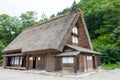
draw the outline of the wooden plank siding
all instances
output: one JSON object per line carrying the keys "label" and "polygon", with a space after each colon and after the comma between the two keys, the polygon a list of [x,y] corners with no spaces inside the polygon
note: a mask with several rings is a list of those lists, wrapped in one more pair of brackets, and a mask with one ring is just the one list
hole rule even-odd
{"label": "wooden plank siding", "polygon": [[6,67],[8,62],[8,59],[5,55],[3,58],[3,67],[5,68]]}
{"label": "wooden plank siding", "polygon": [[[78,65],[77,60],[77,58],[75,56],[71,56],[74,58],[74,62],[72,63],[62,63],[61,61],[62,72],[67,73],[71,72],[69,73],[73,72],[71,73],[75,72],[76,73],[78,68],[77,65]],[[64,55],[63,57],[65,57]],[[62,58],[62,57],[61,56],[61,58]]]}
{"label": "wooden plank siding", "polygon": [[62,62],[61,57],[55,57],[55,70],[58,71],[62,69],[62,65],[61,64]]}
{"label": "wooden plank siding", "polygon": [[84,55],[81,54],[79,57],[79,70],[80,72],[84,72]]}
{"label": "wooden plank siding", "polygon": [[[95,63],[94,56],[89,54],[80,54],[79,57],[79,71],[81,72],[85,72],[90,71],[96,68],[94,67]],[[87,60],[87,56],[91,56],[92,58],[92,60]],[[97,62],[96,61],[96,63],[97,63]],[[97,65],[96,64],[96,66],[97,66]]]}
{"label": "wooden plank siding", "polygon": [[[85,33],[85,28],[82,26],[84,26],[82,22],[81,23],[81,18],[79,18],[76,24],[78,31],[78,43],[77,44],[72,42],[72,32],[70,36],[69,34],[69,37],[66,42],[67,44],[76,45],[81,47],[90,49],[89,40],[88,42],[86,31]],[[72,31],[72,30],[71,29],[71,31]]]}
{"label": "wooden plank siding", "polygon": [[45,70],[49,72],[54,71],[55,71],[55,58],[53,54],[47,54],[46,59],[45,66]]}
{"label": "wooden plank siding", "polygon": [[[33,56],[29,56],[29,69],[45,69],[45,55],[31,55]],[[31,61],[30,58],[33,58]],[[37,59],[40,58],[40,60]]]}
{"label": "wooden plank siding", "polygon": [[[38,55],[36,65],[36,69],[45,69],[45,56],[43,55],[39,56]],[[38,57],[40,57],[40,60],[38,60]]]}
{"label": "wooden plank siding", "polygon": [[28,59],[28,65],[29,63],[28,67],[29,69],[33,69],[33,60],[30,60],[30,57],[32,57],[31,55]]}

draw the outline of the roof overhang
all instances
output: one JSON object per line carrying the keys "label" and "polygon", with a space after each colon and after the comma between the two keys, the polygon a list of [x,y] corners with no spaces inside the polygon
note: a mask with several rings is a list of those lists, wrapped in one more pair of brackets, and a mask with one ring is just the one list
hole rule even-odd
{"label": "roof overhang", "polygon": [[95,51],[85,48],[73,45],[68,44],[65,46],[67,46],[81,52],[82,53],[86,53],[95,54],[99,54],[100,56],[101,53]]}
{"label": "roof overhang", "polygon": [[6,57],[13,56],[22,56],[24,54],[22,53],[17,53],[13,54],[6,54],[2,56],[8,56]]}
{"label": "roof overhang", "polygon": [[75,52],[66,52],[56,55],[57,56],[61,56],[59,57],[66,56],[76,56],[81,52],[77,51],[73,51]]}

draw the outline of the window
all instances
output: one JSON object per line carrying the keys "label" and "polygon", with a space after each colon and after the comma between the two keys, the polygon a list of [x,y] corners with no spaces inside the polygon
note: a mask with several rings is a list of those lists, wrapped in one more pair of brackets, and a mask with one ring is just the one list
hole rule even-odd
{"label": "window", "polygon": [[22,57],[11,57],[10,65],[11,64],[16,64],[14,65],[21,64],[22,64]]}
{"label": "window", "polygon": [[20,59],[20,64],[22,64],[22,56]]}
{"label": "window", "polygon": [[92,60],[92,56],[87,56],[87,60]]}
{"label": "window", "polygon": [[72,57],[63,57],[62,59],[62,63],[74,63],[74,58]]}
{"label": "window", "polygon": [[72,37],[72,42],[74,43],[78,43],[78,37],[74,35]]}
{"label": "window", "polygon": [[78,31],[76,26],[75,25],[72,29],[72,32],[76,34],[78,34]]}
{"label": "window", "polygon": [[76,33],[72,35],[72,42],[74,43],[78,43],[78,38],[77,34],[78,36],[78,31],[77,26],[74,26],[72,29],[72,33]]}
{"label": "window", "polygon": [[63,57],[62,59],[62,63],[67,63],[67,57]]}
{"label": "window", "polygon": [[38,58],[39,62],[41,59],[39,56]]}
{"label": "window", "polygon": [[74,58],[73,57],[69,57],[68,59],[68,63],[73,63],[74,62]]}
{"label": "window", "polygon": [[19,57],[15,57],[15,64],[19,64]]}
{"label": "window", "polygon": [[33,57],[29,57],[29,60],[33,60]]}
{"label": "window", "polygon": [[11,59],[10,64],[14,64],[14,57],[11,57]]}

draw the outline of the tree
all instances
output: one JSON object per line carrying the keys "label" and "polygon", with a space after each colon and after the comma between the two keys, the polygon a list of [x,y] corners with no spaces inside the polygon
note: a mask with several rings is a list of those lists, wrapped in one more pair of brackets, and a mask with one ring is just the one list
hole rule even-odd
{"label": "tree", "polygon": [[115,42],[120,48],[120,26],[118,26],[118,27],[114,29],[112,34],[111,35],[111,36],[113,40],[113,42]]}
{"label": "tree", "polygon": [[35,12],[29,11],[25,13],[24,13],[19,17],[12,17],[6,14],[1,14],[0,17],[0,62],[1,64],[2,55],[1,51],[2,51],[4,47],[8,45],[14,38],[16,38],[17,35],[24,29],[35,24],[36,22],[36,16]]}
{"label": "tree", "polygon": [[1,50],[2,52],[3,48],[5,48],[5,46],[0,40],[0,64],[2,64],[2,55]]}
{"label": "tree", "polygon": [[15,17],[10,17],[9,15],[3,14],[1,15],[0,16],[0,41],[2,41],[4,45],[8,45],[8,43],[9,43],[18,35],[17,31],[18,33],[18,28],[20,27],[19,23],[20,25],[20,21]]}
{"label": "tree", "polygon": [[28,11],[25,13],[21,14],[20,19],[22,23],[22,29],[24,29],[33,25],[36,24],[37,17],[37,13],[33,11]]}
{"label": "tree", "polygon": [[56,16],[54,14],[50,16],[50,19],[54,18]]}
{"label": "tree", "polygon": [[71,8],[71,12],[75,11],[78,7],[75,0],[74,1]]}
{"label": "tree", "polygon": [[40,23],[46,22],[48,19],[44,12],[43,12],[41,16],[41,18],[39,22]]}

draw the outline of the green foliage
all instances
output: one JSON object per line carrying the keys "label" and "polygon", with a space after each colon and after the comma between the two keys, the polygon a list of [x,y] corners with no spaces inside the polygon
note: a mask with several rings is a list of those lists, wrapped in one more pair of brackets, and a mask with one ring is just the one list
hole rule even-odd
{"label": "green foliage", "polygon": [[74,1],[71,8],[71,12],[75,11],[78,7],[75,1]]}
{"label": "green foliage", "polygon": [[61,12],[59,12],[58,11],[57,16],[65,14],[71,12],[71,8],[67,8],[65,9]]}
{"label": "green foliage", "polygon": [[2,53],[1,52],[5,47],[6,46],[19,34],[22,30],[37,23],[36,20],[37,19],[36,16],[36,12],[30,11],[27,12],[20,15],[22,16],[18,17],[12,17],[6,14],[1,14],[0,17],[0,65],[2,62],[1,58],[2,60]]}
{"label": "green foliage", "polygon": [[[16,37],[18,29],[19,26],[20,28],[19,24],[19,20],[15,17],[10,17],[9,15],[4,14],[0,15],[0,41],[4,42],[2,43],[6,45],[9,43]],[[17,27],[16,28],[16,26],[17,26]]]}
{"label": "green foliage", "polygon": [[50,19],[54,18],[56,16],[54,14],[50,16]]}
{"label": "green foliage", "polygon": [[118,27],[114,29],[112,34],[111,34],[113,42],[115,42],[120,48],[120,26],[118,26]]}
{"label": "green foliage", "polygon": [[24,29],[33,25],[36,24],[37,16],[36,15],[37,13],[32,11],[28,11],[28,12],[21,14],[20,19],[22,23],[22,29]]}
{"label": "green foliage", "polygon": [[119,23],[120,19],[119,16],[120,18],[119,12],[120,14],[120,1],[118,0],[113,1],[115,0],[84,0],[80,2],[79,1],[78,5],[83,11],[85,16],[85,20],[87,24],[90,34],[91,38],[93,39],[98,37],[103,34],[103,35],[107,33],[107,34],[112,32],[113,29],[119,25],[120,25]]}
{"label": "green foliage", "polygon": [[[39,22],[40,23],[42,23],[48,21],[48,19],[44,12],[43,13]],[[54,17],[54,15],[51,16]]]}
{"label": "green foliage", "polygon": [[2,53],[1,52],[4,47],[5,49],[5,45],[0,41],[0,65],[2,61],[1,62],[2,57]]}
{"label": "green foliage", "polygon": [[2,66],[3,61],[4,60],[0,59],[0,66]]}
{"label": "green foliage", "polygon": [[0,41],[2,41],[4,45],[8,45],[22,30],[26,28],[35,24],[36,23],[35,19],[36,21],[36,16],[35,12],[31,11],[27,11],[29,12],[24,13],[19,17],[12,17],[8,15],[4,14],[0,15]]}
{"label": "green foliage", "polygon": [[120,63],[116,63],[118,64],[102,64],[102,68],[105,69],[111,69],[120,68]]}

